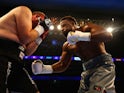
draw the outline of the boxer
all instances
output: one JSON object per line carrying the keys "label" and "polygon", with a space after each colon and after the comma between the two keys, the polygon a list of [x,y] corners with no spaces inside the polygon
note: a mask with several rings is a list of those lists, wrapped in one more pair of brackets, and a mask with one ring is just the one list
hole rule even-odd
{"label": "boxer", "polygon": [[[42,12],[37,11],[32,13],[32,12],[28,7],[24,6],[19,6],[14,8],[0,18],[0,44],[1,42],[0,49],[0,93],[6,93],[9,89],[9,93],[32,93],[39,93],[39,91],[33,80],[31,80],[30,76],[26,70],[24,66],[23,57],[26,55],[32,55],[36,50],[43,40],[44,40],[48,33],[49,27],[51,24],[51,20]],[[16,83],[19,81],[20,83],[21,81],[21,85]],[[14,77],[14,82],[11,82]],[[8,90],[7,88],[8,86]]]}
{"label": "boxer", "polygon": [[42,61],[36,60],[33,62],[32,63],[32,72],[35,74],[46,74],[59,73],[64,71],[68,68],[71,63],[71,60],[74,54],[80,57],[82,62],[82,66],[83,70],[81,74],[80,86],[79,87],[78,93],[115,93],[115,87],[114,83],[115,77],[115,66],[112,60],[112,56],[106,51],[104,43],[110,41],[112,38],[112,33],[106,31],[102,26],[92,23],[86,23],[83,27],[77,28],[77,22],[75,18],[71,16],[64,16],[60,21],[61,28],[63,33],[67,38],[67,41],[63,44],[61,58],[59,61],[51,65],[44,65]]}

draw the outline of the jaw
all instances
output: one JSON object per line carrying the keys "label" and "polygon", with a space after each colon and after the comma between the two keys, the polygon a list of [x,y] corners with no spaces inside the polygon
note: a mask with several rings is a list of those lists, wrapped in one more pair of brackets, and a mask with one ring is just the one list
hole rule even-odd
{"label": "jaw", "polygon": [[68,34],[71,30],[67,31],[62,31],[62,32],[66,38]]}

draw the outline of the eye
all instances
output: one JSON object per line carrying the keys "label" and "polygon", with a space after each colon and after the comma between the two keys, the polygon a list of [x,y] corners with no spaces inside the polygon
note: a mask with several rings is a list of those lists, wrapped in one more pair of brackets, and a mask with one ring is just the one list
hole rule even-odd
{"label": "eye", "polygon": [[61,27],[65,27],[66,25],[67,24],[62,24]]}

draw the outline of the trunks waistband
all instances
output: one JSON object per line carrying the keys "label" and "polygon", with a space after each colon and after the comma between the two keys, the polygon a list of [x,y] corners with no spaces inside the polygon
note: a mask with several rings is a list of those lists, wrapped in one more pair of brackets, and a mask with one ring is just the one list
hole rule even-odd
{"label": "trunks waistband", "polygon": [[112,64],[112,56],[109,54],[102,54],[94,58],[82,63],[83,69],[84,70],[92,69],[93,68],[106,64]]}
{"label": "trunks waistband", "polygon": [[15,57],[20,58],[21,56],[21,60],[24,55],[25,49],[21,44],[20,44],[14,41],[2,38],[0,38],[0,55],[4,55],[10,57]]}

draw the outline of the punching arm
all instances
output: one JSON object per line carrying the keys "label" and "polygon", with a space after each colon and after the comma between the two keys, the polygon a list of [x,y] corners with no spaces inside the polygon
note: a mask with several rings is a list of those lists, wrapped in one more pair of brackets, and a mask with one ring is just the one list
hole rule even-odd
{"label": "punching arm", "polygon": [[75,32],[71,31],[68,33],[67,40],[70,44],[74,44],[79,41],[90,41],[91,39],[91,33],[89,32],[83,32],[76,30]]}
{"label": "punching arm", "polygon": [[35,60],[32,64],[32,70],[33,74],[37,75],[38,74],[50,74],[54,71],[53,70],[51,65],[44,65],[42,61],[40,60]]}

